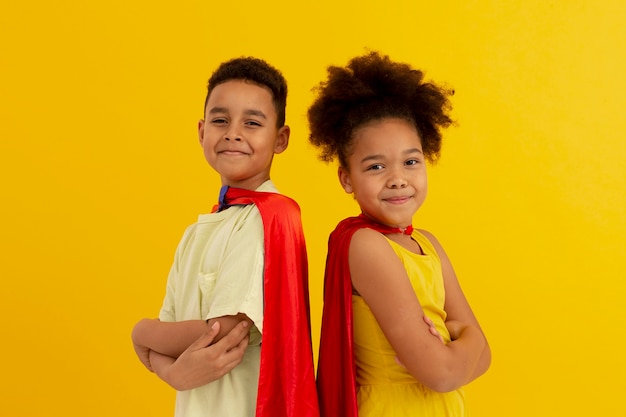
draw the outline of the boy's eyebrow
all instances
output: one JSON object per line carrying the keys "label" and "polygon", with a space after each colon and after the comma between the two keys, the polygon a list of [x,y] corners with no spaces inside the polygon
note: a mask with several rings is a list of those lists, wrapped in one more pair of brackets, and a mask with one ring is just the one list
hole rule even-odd
{"label": "boy's eyebrow", "polygon": [[[360,162],[362,163],[374,160],[379,160],[384,158],[384,156],[379,154],[374,154],[376,155],[370,155],[363,158]],[[423,151],[418,148],[411,148],[401,152],[405,155],[408,155],[416,153],[423,154]]]}
{"label": "boy's eyebrow", "polygon": [[267,116],[262,111],[253,109],[247,109],[244,113],[245,115],[254,116],[260,117],[264,119],[267,119]]}
{"label": "boy's eyebrow", "polygon": [[[254,109],[246,109],[244,112],[245,115],[250,116],[255,116],[260,117],[267,120],[267,116],[262,111]],[[208,113],[211,114],[219,114],[228,113],[228,109],[224,107],[214,107],[210,108]]]}

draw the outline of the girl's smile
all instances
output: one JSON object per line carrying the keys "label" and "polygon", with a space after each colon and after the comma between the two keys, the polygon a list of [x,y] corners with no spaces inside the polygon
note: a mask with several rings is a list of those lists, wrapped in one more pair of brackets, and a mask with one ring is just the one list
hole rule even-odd
{"label": "girl's smile", "polygon": [[345,191],[353,194],[365,215],[381,223],[396,227],[405,227],[411,224],[412,217],[422,204],[425,198],[427,189],[427,178],[426,167],[420,138],[413,124],[405,120],[397,118],[386,118],[363,126],[355,131],[352,144],[351,153],[348,158],[348,167],[339,167],[339,178]]}

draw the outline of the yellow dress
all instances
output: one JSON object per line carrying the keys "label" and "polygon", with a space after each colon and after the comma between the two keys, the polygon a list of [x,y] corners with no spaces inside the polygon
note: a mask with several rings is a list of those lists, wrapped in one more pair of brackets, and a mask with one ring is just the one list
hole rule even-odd
{"label": "yellow dress", "polygon": [[[352,295],[354,322],[354,350],[357,372],[357,396],[359,417],[390,417],[423,416],[433,417],[448,416],[466,416],[464,396],[462,389],[446,393],[439,393],[426,388],[411,376],[408,371],[396,362],[396,354],[383,333],[370,309],[360,296]],[[404,265],[414,289],[426,315],[431,318],[437,329],[447,343],[451,340],[444,323],[446,316],[444,309],[445,294],[440,260],[434,248],[428,239],[418,231],[414,231],[412,237],[422,248],[424,255],[418,255],[407,250],[393,241],[388,241]]]}

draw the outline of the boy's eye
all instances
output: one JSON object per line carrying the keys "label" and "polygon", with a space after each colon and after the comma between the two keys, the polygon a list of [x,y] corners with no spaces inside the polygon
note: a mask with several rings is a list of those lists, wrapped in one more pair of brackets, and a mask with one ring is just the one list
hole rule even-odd
{"label": "boy's eye", "polygon": [[255,120],[251,120],[246,122],[246,125],[253,126],[262,126],[262,124]]}
{"label": "boy's eye", "polygon": [[212,119],[211,123],[216,124],[223,124],[227,123],[227,120],[224,118],[214,118],[216,119]]}

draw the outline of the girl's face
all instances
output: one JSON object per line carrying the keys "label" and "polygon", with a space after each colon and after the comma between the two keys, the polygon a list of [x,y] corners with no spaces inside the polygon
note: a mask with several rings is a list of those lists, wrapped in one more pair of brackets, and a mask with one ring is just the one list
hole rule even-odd
{"label": "girl's face", "polygon": [[420,138],[413,124],[405,120],[396,118],[386,118],[360,127],[354,132],[351,153],[348,157],[348,168],[339,167],[339,179],[346,193],[353,193],[363,213],[377,222],[391,226],[403,228],[411,224],[413,216],[425,200],[427,189],[427,175],[425,161]]}

